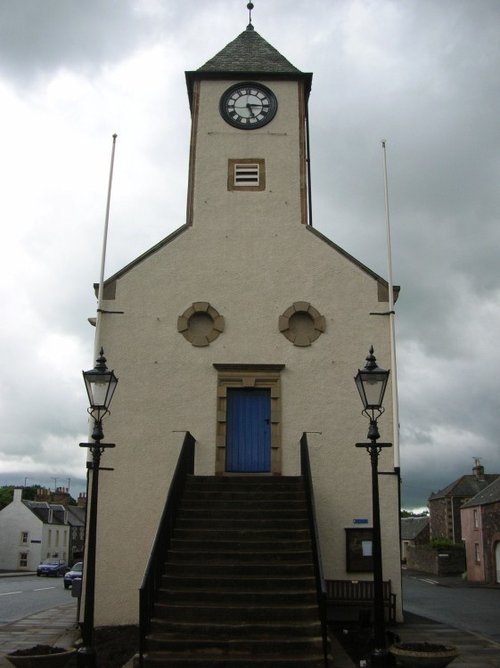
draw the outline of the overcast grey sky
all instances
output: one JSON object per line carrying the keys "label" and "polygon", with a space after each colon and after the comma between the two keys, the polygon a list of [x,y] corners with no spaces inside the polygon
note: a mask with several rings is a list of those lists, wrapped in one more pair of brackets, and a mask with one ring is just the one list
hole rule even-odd
{"label": "overcast grey sky", "polygon": [[[499,242],[500,238],[500,1],[490,0],[256,0],[252,19],[257,31],[300,69],[314,73],[310,107],[314,226],[381,275],[386,276],[385,221],[381,139],[387,141],[394,280],[402,289],[396,308],[404,508],[423,507],[429,494],[471,470],[474,457],[481,457],[487,472],[500,474],[498,388],[500,309]],[[4,371],[0,384],[0,484],[44,483],[70,486],[74,495],[83,488],[85,454],[77,445],[86,438],[86,403],[80,369],[92,367],[93,330],[86,320],[96,309],[92,285],[98,280],[112,133],[118,133],[106,273],[110,275],[184,223],[190,119],[183,71],[196,69],[245,29],[248,19],[245,0],[0,0],[0,206],[2,269],[0,346]],[[353,360],[353,374],[363,360]]]}

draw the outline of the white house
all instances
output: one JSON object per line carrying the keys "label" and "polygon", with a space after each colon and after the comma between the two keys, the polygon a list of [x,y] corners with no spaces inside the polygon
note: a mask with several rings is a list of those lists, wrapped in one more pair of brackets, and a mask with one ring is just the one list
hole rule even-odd
{"label": "white house", "polygon": [[66,509],[64,505],[38,501],[22,501],[22,488],[15,488],[13,501],[0,511],[0,569],[11,571],[35,571],[38,564],[44,559],[50,557],[57,557],[66,561],[69,556],[69,546],[70,528]]}
{"label": "white house", "polygon": [[[114,468],[100,477],[97,546],[96,625],[138,623],[138,593],[185,432],[189,430],[196,440],[195,473],[200,476],[300,476],[299,439],[308,431],[321,549],[326,579],[372,579],[372,572],[348,556],[349,548],[369,541],[372,522],[370,459],[355,443],[365,439],[368,426],[353,379],[372,344],[380,367],[390,367],[390,333],[387,282],[309,224],[307,121],[312,75],[298,70],[250,27],[198,70],[186,73],[192,124],[186,221],[174,232],[106,281],[98,342],[119,379],[110,415],[104,422],[106,440],[117,445],[103,454],[103,466]],[[390,579],[401,610],[398,486],[399,476],[391,449],[385,448],[380,460],[380,482],[384,579]],[[380,421],[381,441],[390,441],[393,428],[389,389],[385,414]]]}

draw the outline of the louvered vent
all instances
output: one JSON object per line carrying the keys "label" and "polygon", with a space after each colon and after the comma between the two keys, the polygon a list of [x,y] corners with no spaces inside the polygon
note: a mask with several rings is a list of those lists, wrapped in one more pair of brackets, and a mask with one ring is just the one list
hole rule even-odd
{"label": "louvered vent", "polygon": [[266,187],[266,177],[265,160],[262,158],[244,158],[236,159],[232,158],[228,160],[228,177],[227,186],[229,191],[263,191]]}
{"label": "louvered vent", "polygon": [[234,169],[234,184],[236,187],[241,186],[259,186],[259,166],[258,162],[253,164],[235,164]]}

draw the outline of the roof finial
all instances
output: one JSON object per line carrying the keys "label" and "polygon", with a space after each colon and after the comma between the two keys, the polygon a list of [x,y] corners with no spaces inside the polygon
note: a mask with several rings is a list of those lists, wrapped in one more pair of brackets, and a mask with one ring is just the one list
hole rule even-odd
{"label": "roof finial", "polygon": [[247,8],[249,12],[249,23],[247,27],[247,30],[251,31],[255,29],[254,28],[252,24],[252,9],[254,8],[254,4],[252,2],[248,2],[247,7]]}

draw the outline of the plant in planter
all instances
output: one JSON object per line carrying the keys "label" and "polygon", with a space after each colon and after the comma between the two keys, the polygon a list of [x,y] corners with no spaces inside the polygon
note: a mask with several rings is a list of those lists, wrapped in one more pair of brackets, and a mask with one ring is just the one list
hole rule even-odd
{"label": "plant in planter", "polygon": [[17,650],[6,655],[5,658],[14,666],[20,668],[63,668],[74,654],[76,650],[72,648],[68,649],[46,645],[37,645],[30,648]]}
{"label": "plant in planter", "polygon": [[456,647],[433,643],[425,642],[404,642],[392,645],[389,650],[396,660],[396,664],[405,668],[443,668],[456,658],[459,654]]}

